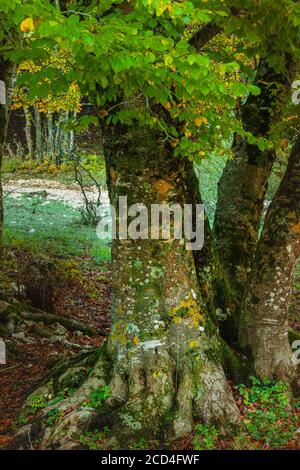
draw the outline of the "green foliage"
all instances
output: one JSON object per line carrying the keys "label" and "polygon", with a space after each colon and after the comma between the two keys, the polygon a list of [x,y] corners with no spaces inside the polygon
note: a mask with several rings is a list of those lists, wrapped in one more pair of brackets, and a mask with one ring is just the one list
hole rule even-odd
{"label": "green foliage", "polygon": [[53,426],[62,414],[61,413],[58,408],[54,408],[47,412],[46,417],[46,421],[49,426]]}
{"label": "green foliage", "polygon": [[219,434],[217,429],[213,426],[209,426],[206,424],[199,424],[195,426],[195,435],[193,441],[193,445],[195,450],[211,450],[215,449],[218,439]]}
{"label": "green foliage", "polygon": [[85,406],[96,408],[101,408],[104,403],[108,397],[109,398],[111,395],[111,391],[109,386],[102,386],[92,391],[88,402],[85,402]]}
{"label": "green foliage", "polygon": [[105,437],[105,433],[101,432],[97,431],[99,432],[87,432],[84,434],[80,435],[79,440],[82,445],[89,450],[102,450],[104,449],[103,445],[103,441]]}
{"label": "green foliage", "polygon": [[46,397],[38,395],[35,395],[31,398],[30,403],[30,407],[32,412],[34,413],[40,409],[44,408],[47,404],[48,403],[48,399]]}
{"label": "green foliage", "polygon": [[145,438],[141,437],[137,442],[129,446],[129,449],[132,450],[144,450],[148,448],[148,446],[147,442]]}
{"label": "green foliage", "polygon": [[[33,24],[29,32],[22,31],[23,47],[14,49],[10,54],[11,58],[17,61],[31,60],[41,66],[51,55],[53,49],[68,51],[69,57],[68,72],[60,74],[48,59],[48,65],[37,73],[26,73],[18,80],[29,87],[31,94],[42,97],[50,92],[55,96],[68,88],[74,80],[80,85],[82,95],[87,95],[99,108],[99,119],[109,124],[121,123],[130,126],[138,122],[149,127],[156,127],[175,148],[175,154],[197,158],[199,153],[208,154],[214,146],[223,147],[234,131],[246,135],[233,111],[237,101],[246,97],[249,93],[258,94],[260,90],[251,83],[254,75],[251,62],[253,57],[266,55],[271,65],[277,68],[283,68],[286,52],[297,53],[298,23],[294,21],[298,9],[294,2],[283,0],[272,2],[235,1],[233,10],[231,1],[216,0],[179,2],[168,0],[134,0],[129,3],[120,1],[90,2],[87,7],[78,2],[71,2],[62,13],[48,2],[36,2],[26,21]],[[224,31],[222,38],[222,51],[206,48],[199,51],[192,35],[209,22],[219,25]],[[78,126],[84,128],[91,124],[98,124],[95,116],[81,118]],[[19,20],[26,18],[29,9],[25,8],[26,2],[18,1]],[[257,142],[261,148],[266,148],[268,142],[246,133],[252,143]],[[240,9],[244,11],[242,15],[234,14]],[[7,6],[2,8],[6,15]]]}
{"label": "green foliage", "polygon": [[262,443],[264,447],[270,448],[276,448],[284,446],[293,436],[297,428],[297,418],[293,411],[292,404],[288,394],[288,385],[282,382],[276,382],[267,379],[263,381],[251,376],[252,387],[248,388],[244,385],[239,385],[237,388],[242,399],[242,403],[246,408],[244,415],[244,424],[248,434],[251,438]]}

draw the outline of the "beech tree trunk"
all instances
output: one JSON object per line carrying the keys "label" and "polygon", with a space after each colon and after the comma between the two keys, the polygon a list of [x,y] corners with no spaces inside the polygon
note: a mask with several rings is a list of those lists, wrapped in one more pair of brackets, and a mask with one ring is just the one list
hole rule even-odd
{"label": "beech tree trunk", "polygon": [[[116,240],[112,242],[112,283],[113,293],[112,316],[112,330],[109,341],[109,346],[113,359],[111,386],[114,395],[125,403],[120,417],[129,416],[138,423],[143,432],[157,435],[168,418],[174,435],[181,436],[190,431],[195,417],[209,423],[213,422],[225,430],[238,423],[239,414],[218,357],[219,340],[209,330],[199,291],[192,251],[187,251],[184,243],[178,240]],[[117,209],[119,196],[127,196],[129,206],[133,204],[144,204],[150,213],[150,204],[185,204],[188,197],[185,185],[187,161],[173,157],[171,148],[162,143],[163,137],[148,129],[137,129],[133,132],[119,127],[106,139],[105,150],[107,157],[108,185],[111,202]],[[118,427],[128,428],[125,417]],[[116,214],[119,221],[122,214]]]}
{"label": "beech tree trunk", "polygon": [[5,143],[6,139],[7,130],[8,124],[9,111],[11,103],[13,85],[13,81],[15,70],[14,66],[11,62],[4,60],[0,55],[0,80],[4,82],[6,90],[6,104],[0,104],[0,241],[1,243],[3,228],[3,220],[4,216],[3,207],[3,200],[2,177],[2,169],[3,147]]}
{"label": "beech tree trunk", "polygon": [[[262,152],[257,145],[249,144],[246,140],[236,136],[233,143],[234,159],[227,162],[219,184],[217,209],[214,226],[214,232],[220,259],[228,276],[229,281],[236,292],[238,299],[242,298],[247,279],[249,275],[254,258],[258,240],[259,227],[270,174],[275,158],[275,152],[267,150]],[[256,78],[256,84],[262,89],[259,96],[250,95],[246,103],[241,107],[241,117],[245,130],[251,132],[254,136],[267,138],[273,121],[280,119],[282,106],[282,102],[289,91],[291,81],[287,74],[277,74],[263,59],[260,63]]]}
{"label": "beech tree trunk", "polygon": [[[87,426],[96,421],[98,430],[108,425],[110,429],[110,439],[107,446],[125,449],[142,437],[150,440],[183,436],[191,431],[195,420],[215,424],[221,432],[229,433],[239,426],[240,416],[221,364],[221,343],[209,323],[199,291],[194,261],[193,252],[186,250],[185,240],[172,240],[146,239],[146,232],[141,232],[141,239],[114,239],[112,243],[112,328],[107,342],[102,348],[102,354],[91,375],[71,398],[67,399],[58,406],[63,416],[54,428],[49,428],[40,440],[42,448],[71,448],[74,440]],[[150,213],[152,204],[185,204],[188,200],[186,185],[186,160],[173,157],[171,147],[157,131],[137,127],[134,131],[121,126],[115,126],[105,137],[104,147],[106,159],[110,200],[116,211],[118,224],[125,214],[119,212],[119,197],[127,196],[128,208],[134,204],[139,204],[134,208]],[[109,386],[111,395],[95,416],[91,410],[80,411],[82,403],[88,399],[91,391],[100,386]],[[129,214],[128,225],[136,219],[136,214]],[[174,220],[171,216],[171,234],[174,227]]]}
{"label": "beech tree trunk", "polygon": [[288,312],[292,289],[293,274],[297,260],[300,254],[300,138],[298,137],[290,157],[285,175],[267,214],[261,239],[259,243],[256,255],[256,259],[247,292],[240,324],[240,342],[242,346],[249,349],[253,357],[256,373],[261,377],[291,380],[295,375],[296,367],[294,363],[288,337]]}

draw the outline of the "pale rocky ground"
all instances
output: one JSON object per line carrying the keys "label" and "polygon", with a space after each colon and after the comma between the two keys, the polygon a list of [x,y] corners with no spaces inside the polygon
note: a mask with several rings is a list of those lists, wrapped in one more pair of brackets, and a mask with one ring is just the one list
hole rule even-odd
{"label": "pale rocky ground", "polygon": [[[40,179],[20,179],[18,180],[10,181],[4,184],[4,194],[12,197],[19,198],[24,194],[28,194],[43,191],[47,191],[47,199],[62,202],[69,205],[75,209],[80,209],[84,204],[84,200],[80,189],[77,184],[64,184],[57,181]],[[85,189],[89,200],[96,202],[98,195],[97,188],[92,186]],[[101,203],[106,208],[109,204],[109,200],[107,190],[102,189]]]}

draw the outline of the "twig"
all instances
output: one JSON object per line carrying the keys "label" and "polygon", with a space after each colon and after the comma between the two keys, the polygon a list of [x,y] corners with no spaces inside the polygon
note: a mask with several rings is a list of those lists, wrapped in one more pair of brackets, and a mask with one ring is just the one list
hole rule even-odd
{"label": "twig", "polygon": [[21,366],[21,364],[18,364],[4,369],[0,369],[0,373],[5,372],[9,370],[11,370],[17,368]]}

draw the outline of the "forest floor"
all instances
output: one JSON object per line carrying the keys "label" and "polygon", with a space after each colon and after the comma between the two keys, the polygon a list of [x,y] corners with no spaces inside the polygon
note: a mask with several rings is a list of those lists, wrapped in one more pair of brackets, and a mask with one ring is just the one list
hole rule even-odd
{"label": "forest floor", "polygon": [[[91,337],[78,332],[69,332],[60,325],[55,325],[50,332],[52,339],[43,338],[31,331],[26,331],[26,336],[14,339],[14,353],[7,352],[7,364],[0,366],[1,393],[0,398],[0,447],[7,447],[18,421],[18,416],[28,394],[49,371],[58,360],[72,356],[84,349],[101,345],[109,330],[110,292],[110,248],[97,240],[94,227],[81,224],[80,210],[83,205],[83,199],[78,186],[53,180],[31,179],[20,179],[5,184],[6,229],[4,236],[6,251],[5,265],[1,266],[2,284],[8,281],[12,294],[19,300],[28,302],[24,290],[17,281],[22,273],[24,262],[37,254],[43,258],[54,260],[59,268],[59,280],[55,288],[55,314],[78,320],[99,330],[99,337]],[[97,196],[95,188],[90,187],[87,192],[90,199],[95,200]],[[102,203],[107,206],[107,193],[103,191]],[[66,340],[70,345],[63,344],[55,338]]]}
{"label": "forest floor", "polygon": [[[82,198],[77,186],[54,181],[47,181],[39,179],[13,181],[5,185],[5,224],[4,243],[6,252],[5,263],[1,267],[0,282],[8,285],[13,296],[24,303],[29,302],[24,285],[30,286],[31,278],[26,279],[23,268],[25,261],[37,258],[51,260],[57,265],[57,280],[54,290],[54,313],[80,321],[97,329],[100,335],[94,337],[88,336],[76,331],[70,332],[58,324],[49,326],[41,324],[44,328],[49,330],[49,338],[41,337],[30,329],[17,331],[17,336],[8,340],[13,346],[13,353],[8,352],[7,363],[0,366],[1,393],[0,398],[0,448],[8,447],[19,420],[20,412],[28,395],[59,360],[73,356],[86,349],[99,346],[109,333],[111,280],[110,275],[110,246],[97,239],[94,227],[83,224],[81,217]],[[264,449],[277,448],[299,449],[299,435],[295,437],[295,430],[299,425],[299,402],[291,412],[284,400],[284,390],[277,384],[258,384],[254,381],[251,386],[237,386],[234,391],[247,431],[235,441],[226,441],[199,424],[192,434],[169,446],[176,450],[217,448],[221,449],[236,448]],[[300,332],[299,312],[300,308],[300,265],[296,273],[294,298],[291,310],[291,326]],[[134,449],[147,448],[147,443],[141,438]],[[107,205],[107,194],[103,192],[103,202]],[[93,189],[88,193],[93,197]]]}
{"label": "forest floor", "polygon": [[59,324],[54,325],[52,329],[42,324],[43,329],[48,329],[50,338],[43,338],[31,331],[26,331],[26,336],[22,337],[22,330],[18,333],[20,337],[14,339],[13,355],[8,352],[6,365],[0,366],[1,393],[0,398],[0,448],[8,446],[13,433],[18,423],[18,417],[27,396],[57,362],[77,354],[83,350],[101,345],[109,331],[110,291],[110,272],[106,271],[86,269],[81,272],[80,279],[64,282],[58,285],[55,309],[55,314],[78,320],[99,330],[99,336],[93,337],[85,335],[79,331],[72,332],[68,331]]}

